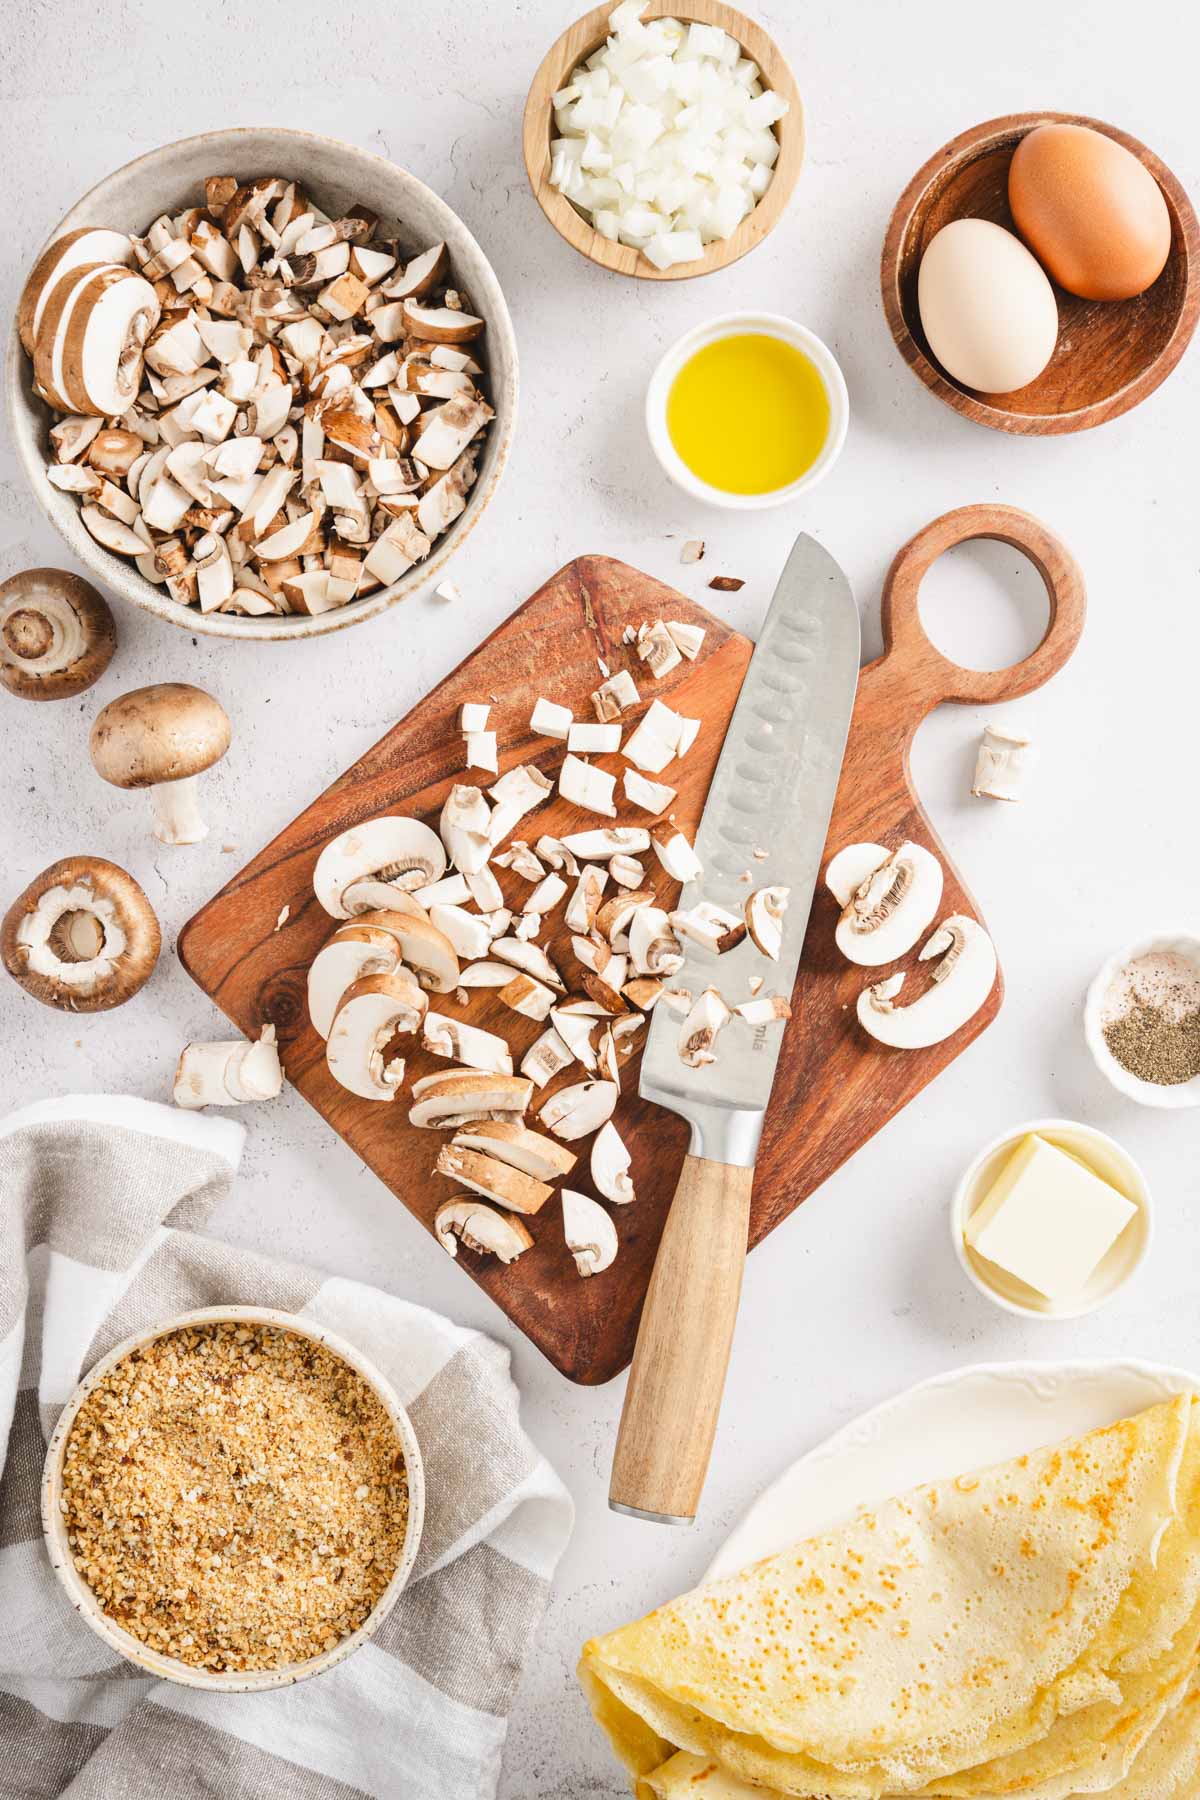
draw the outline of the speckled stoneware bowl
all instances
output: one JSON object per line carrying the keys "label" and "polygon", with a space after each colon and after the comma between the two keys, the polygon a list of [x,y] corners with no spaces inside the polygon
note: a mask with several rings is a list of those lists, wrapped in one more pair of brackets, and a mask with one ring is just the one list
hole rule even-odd
{"label": "speckled stoneware bowl", "polygon": [[1124,968],[1140,957],[1156,953],[1176,955],[1200,968],[1200,935],[1178,931],[1145,938],[1120,949],[1106,960],[1090,985],[1084,1006],[1084,1035],[1091,1055],[1098,1068],[1119,1093],[1143,1105],[1165,1109],[1180,1109],[1200,1105],[1200,1074],[1175,1086],[1144,1081],[1130,1072],[1113,1056],[1104,1038],[1103,1011],[1106,996]]}
{"label": "speckled stoneware bowl", "polygon": [[[50,1441],[42,1479],[41,1500],[42,1525],[50,1561],[76,1612],[111,1649],[149,1673],[185,1686],[223,1693],[258,1692],[292,1685],[334,1667],[372,1637],[397,1600],[412,1573],[422,1534],[425,1492],[422,1454],[410,1419],[390,1385],[371,1362],[343,1338],[295,1315],[269,1308],[214,1306],[180,1315],[123,1341],[90,1369],[65,1406]],[[408,1479],[409,1511],[403,1551],[393,1577],[362,1625],[322,1656],[268,1670],[221,1673],[191,1666],[154,1650],[116,1624],[101,1608],[95,1595],[76,1570],[69,1549],[60,1506],[65,1445],[80,1406],[95,1385],[124,1357],[154,1340],[184,1327],[219,1322],[268,1324],[317,1342],[355,1369],[383,1405],[394,1428],[405,1459]]]}
{"label": "speckled stoneware bowl", "polygon": [[129,560],[104,550],[80,521],[77,496],[55,490],[45,477],[51,412],[33,391],[32,368],[12,325],[4,374],[15,446],[39,505],[80,562],[109,590],[191,632],[232,638],[285,641],[312,637],[372,618],[436,577],[477,522],[495,491],[514,432],[518,393],[517,349],[510,316],[496,274],[472,234],[445,202],[411,174],[376,155],[339,141],[291,129],[245,128],[211,132],[177,142],[135,160],[99,182],[56,225],[46,244],[83,225],[103,226],[141,233],[159,213],[174,213],[201,201],[206,176],[233,173],[243,180],[277,174],[301,180],[324,210],[336,217],[355,201],[371,207],[413,253],[441,240],[448,245],[453,272],[487,325],[482,342],[488,396],[496,415],[487,432],[477,478],[463,514],[436,542],[431,555],[397,582],[319,616],[244,617],[179,605],[162,588],[146,581]]}

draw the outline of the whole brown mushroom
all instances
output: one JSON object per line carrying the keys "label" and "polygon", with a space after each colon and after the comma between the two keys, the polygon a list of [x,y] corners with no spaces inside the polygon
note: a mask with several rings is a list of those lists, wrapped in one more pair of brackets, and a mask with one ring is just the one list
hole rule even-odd
{"label": "whole brown mushroom", "polygon": [[53,568],[34,568],[18,572],[0,584],[0,681],[9,692],[23,699],[52,700],[72,697],[92,686],[107,669],[116,648],[115,620],[106,602],[93,586],[73,573]]}
{"label": "whole brown mushroom", "polygon": [[165,683],[130,691],[109,703],[97,716],[90,736],[90,753],[95,770],[103,779],[123,789],[150,788],[154,819],[154,836],[167,845],[199,843],[209,831],[197,805],[196,777],[223,757],[231,741],[231,723],[219,702],[200,688],[184,683]]}
{"label": "whole brown mushroom", "polygon": [[83,855],[60,860],[37,875],[10,907],[0,927],[0,955],[8,972],[32,998],[54,1008],[74,1012],[106,1011],[127,1001],[146,983],[156,964],[162,943],[159,922],[143,889],[128,873],[102,857]]}

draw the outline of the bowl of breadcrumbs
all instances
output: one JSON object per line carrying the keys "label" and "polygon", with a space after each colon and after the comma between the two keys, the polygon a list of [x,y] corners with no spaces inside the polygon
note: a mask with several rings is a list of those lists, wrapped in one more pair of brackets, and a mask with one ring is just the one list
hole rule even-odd
{"label": "bowl of breadcrumbs", "polygon": [[195,1687],[224,1691],[262,1691],[303,1680],[340,1662],[378,1629],[410,1576],[421,1535],[424,1495],[421,1454],[407,1413],[380,1373],[346,1341],[295,1316],[265,1308],[214,1307],[191,1313],[123,1342],[94,1366],[68,1402],[50,1441],[42,1487],[42,1520],[51,1561],[77,1612],[113,1649],[156,1675]]}

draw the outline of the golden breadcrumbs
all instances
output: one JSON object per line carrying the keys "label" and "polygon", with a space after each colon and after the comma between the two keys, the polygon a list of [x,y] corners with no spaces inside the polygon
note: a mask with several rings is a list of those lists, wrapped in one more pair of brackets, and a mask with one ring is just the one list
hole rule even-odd
{"label": "golden breadcrumbs", "polygon": [[318,1656],[361,1625],[391,1579],[402,1553],[408,1513],[407,1473],[398,1439],[383,1405],[356,1371],[329,1350],[296,1333],[259,1324],[217,1323],[175,1331],[128,1355],[98,1383],[81,1407],[65,1445],[62,1507],[75,1566],[109,1616],[146,1645],[190,1664],[217,1671],[268,1669]]}

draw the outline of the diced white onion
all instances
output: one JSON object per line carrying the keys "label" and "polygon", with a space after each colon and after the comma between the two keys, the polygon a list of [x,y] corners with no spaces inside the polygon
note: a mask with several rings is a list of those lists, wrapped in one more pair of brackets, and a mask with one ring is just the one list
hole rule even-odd
{"label": "diced white onion", "polygon": [[701,258],[705,244],[731,236],[767,189],[780,148],[773,126],[787,111],[787,101],[761,85],[759,65],[743,55],[737,42],[719,27],[667,18],[641,22],[644,0],[622,0],[609,17],[611,36],[553,97],[556,132],[551,145],[551,183],[587,215],[601,236],[640,249],[660,270]]}

